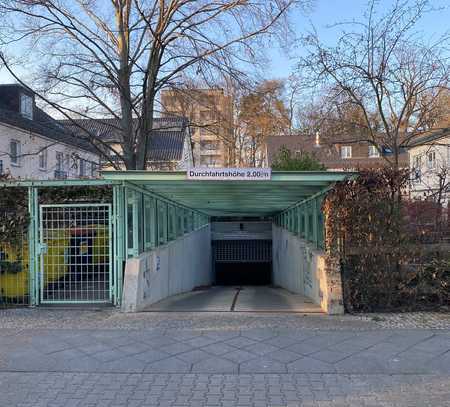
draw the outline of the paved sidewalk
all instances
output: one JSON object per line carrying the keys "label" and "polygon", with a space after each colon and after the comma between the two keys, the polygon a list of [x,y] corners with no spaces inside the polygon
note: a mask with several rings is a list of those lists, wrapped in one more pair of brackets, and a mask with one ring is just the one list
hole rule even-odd
{"label": "paved sidewalk", "polygon": [[[78,329],[74,327],[63,329],[35,329],[5,328],[0,331],[0,406],[84,406],[262,406],[271,407],[290,406],[450,406],[450,330],[402,329],[354,329],[344,324],[340,330],[293,328],[282,324],[282,317],[278,327],[247,329],[195,329],[195,315],[192,329],[155,328],[151,329]],[[167,313],[165,319],[174,318],[172,313]]]}

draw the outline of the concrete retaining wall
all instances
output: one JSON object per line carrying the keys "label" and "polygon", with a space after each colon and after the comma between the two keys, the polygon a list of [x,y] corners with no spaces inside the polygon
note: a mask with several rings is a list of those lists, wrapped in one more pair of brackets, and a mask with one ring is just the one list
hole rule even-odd
{"label": "concrete retaining wall", "polygon": [[273,225],[273,283],[292,292],[304,295],[310,298],[317,304],[321,306],[323,310],[329,314],[341,314],[344,312],[342,295],[342,287],[338,262],[334,261],[331,257],[321,250],[317,250],[314,246],[304,240],[282,228]]}
{"label": "concrete retaining wall", "polygon": [[184,236],[163,246],[158,247],[151,251],[143,253],[138,257],[127,260],[125,271],[122,304],[122,310],[126,312],[135,312],[143,310],[144,308],[169,296],[189,291],[198,286],[211,284],[213,280],[211,261],[211,235],[209,225]]}

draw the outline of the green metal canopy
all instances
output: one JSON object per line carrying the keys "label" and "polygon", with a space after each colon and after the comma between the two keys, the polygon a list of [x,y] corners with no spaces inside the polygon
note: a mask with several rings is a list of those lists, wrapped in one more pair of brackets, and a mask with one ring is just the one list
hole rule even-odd
{"label": "green metal canopy", "polygon": [[106,171],[102,173],[105,180],[130,183],[182,205],[201,211],[210,216],[269,216],[279,213],[300,202],[308,199],[324,191],[336,182],[353,175],[348,172],[273,172],[270,180],[247,180],[243,181],[217,180],[188,180],[185,172],[117,171]]}

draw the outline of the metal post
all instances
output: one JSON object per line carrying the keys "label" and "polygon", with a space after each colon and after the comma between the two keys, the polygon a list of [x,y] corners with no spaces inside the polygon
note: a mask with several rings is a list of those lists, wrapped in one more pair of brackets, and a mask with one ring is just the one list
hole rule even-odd
{"label": "metal post", "polygon": [[139,203],[138,192],[132,190],[132,208],[133,218],[132,222],[133,234],[133,257],[139,256],[140,250],[139,227],[140,222],[139,215]]}
{"label": "metal post", "polygon": [[152,217],[151,224],[152,244],[152,248],[156,248],[159,244],[158,233],[158,225],[157,218],[158,220],[157,206],[157,202],[155,198],[152,198]]}
{"label": "metal post", "polygon": [[303,204],[303,208],[304,224],[304,238],[307,242],[309,240],[309,236],[311,232],[311,226],[309,222],[309,202],[308,204],[307,202]]}
{"label": "metal post", "polygon": [[163,207],[163,244],[166,244],[168,241],[168,204],[166,203],[164,203],[162,209]]}
{"label": "metal post", "polygon": [[125,233],[126,227],[126,219],[125,190],[124,186],[120,185],[121,186],[114,186],[113,190],[114,200],[114,235],[115,239],[114,250],[114,256],[115,260],[114,265],[114,271],[115,305],[120,305],[122,296],[123,272],[123,264],[125,260],[126,247],[126,237]]}
{"label": "metal post", "polygon": [[[125,187],[125,208],[126,212],[125,221],[125,231],[127,254],[128,257],[137,257],[139,254],[139,232],[138,205],[136,194],[134,190]],[[128,218],[128,209],[131,204],[131,225]],[[132,232],[131,237],[131,243],[129,237],[130,227]],[[130,243],[132,244],[130,249]]]}
{"label": "metal post", "polygon": [[313,218],[313,242],[317,249],[318,245],[318,222],[319,224],[317,205],[317,198],[314,198],[313,202],[312,200]]}
{"label": "metal post", "polygon": [[323,250],[324,246],[325,235],[325,231],[324,227],[325,227],[323,219],[324,219],[323,215],[322,206],[323,201],[325,197],[325,194],[321,194],[323,195],[318,196],[317,201],[318,221],[318,247],[322,248]]}
{"label": "metal post", "polygon": [[39,286],[38,282],[39,278],[39,267],[37,253],[39,225],[38,214],[38,189],[30,186],[28,189],[28,208],[30,217],[30,221],[28,233],[29,270],[29,287],[30,305],[39,305]]}

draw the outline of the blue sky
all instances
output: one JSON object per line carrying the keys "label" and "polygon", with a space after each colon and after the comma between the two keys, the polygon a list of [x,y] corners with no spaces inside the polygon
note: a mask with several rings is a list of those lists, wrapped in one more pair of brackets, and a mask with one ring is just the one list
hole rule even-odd
{"label": "blue sky", "polygon": [[[337,28],[329,28],[333,24],[345,21],[362,20],[364,12],[367,9],[368,0],[317,0],[313,11],[306,15],[296,11],[293,20],[296,30],[300,35],[309,31],[314,27],[322,41],[327,44],[333,44],[337,32]],[[450,0],[433,0],[433,6],[439,11],[434,11],[424,16],[417,25],[417,29],[429,40],[436,39],[450,29]],[[281,78],[289,76],[295,66],[295,55],[302,52],[301,48],[294,50],[290,56],[279,49],[275,49],[270,53],[271,67],[265,71],[265,75],[269,77]],[[380,0],[377,7],[379,13],[386,11],[392,6],[394,0]]]}
{"label": "blue sky", "polygon": [[[328,44],[333,43],[336,34],[336,30],[328,27],[338,22],[362,19],[363,14],[367,6],[367,0],[316,0],[314,8],[310,13],[306,15],[297,11],[293,17],[293,21],[296,33],[300,35],[304,34],[314,26],[323,42]],[[443,8],[440,10],[426,15],[419,23],[417,27],[425,37],[430,39],[437,38],[450,28],[450,0],[433,0],[433,5],[437,8]],[[295,55],[299,55],[302,51],[301,47],[293,50],[292,55],[288,55],[277,47],[275,47],[269,52],[270,64],[264,71],[264,75],[268,78],[280,78],[287,77],[293,71],[296,59]],[[380,0],[377,9],[381,12],[388,9],[392,4],[394,0]],[[13,80],[4,70],[0,70],[0,83],[12,82]]]}

